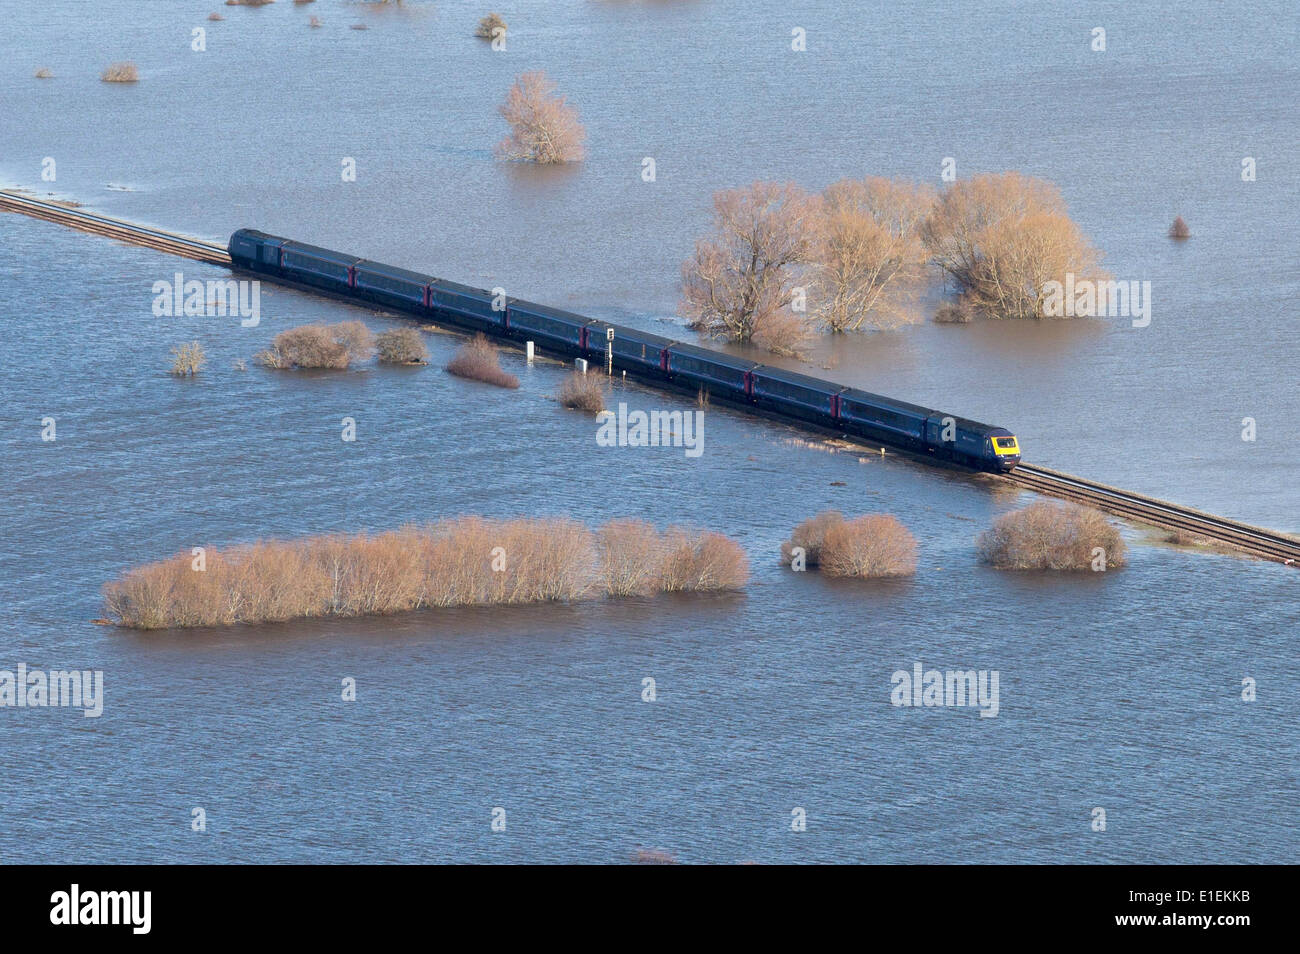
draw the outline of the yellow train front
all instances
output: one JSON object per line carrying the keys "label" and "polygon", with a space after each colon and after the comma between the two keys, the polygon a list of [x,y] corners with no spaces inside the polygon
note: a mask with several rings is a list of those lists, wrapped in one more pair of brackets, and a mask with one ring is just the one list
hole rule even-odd
{"label": "yellow train front", "polygon": [[989,438],[992,455],[991,460],[997,470],[1004,472],[1010,472],[1021,462],[1021,451],[1016,437],[1008,431],[999,428],[990,433]]}

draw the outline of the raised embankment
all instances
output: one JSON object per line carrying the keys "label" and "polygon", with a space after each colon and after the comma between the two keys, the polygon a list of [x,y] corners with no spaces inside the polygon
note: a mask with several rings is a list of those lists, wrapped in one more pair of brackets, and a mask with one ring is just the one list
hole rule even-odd
{"label": "raised embankment", "polygon": [[[1045,495],[1083,504],[1133,521],[1187,533],[1265,559],[1300,567],[1300,539],[1283,534],[1045,468],[1024,463],[1007,475],[982,475],[988,479],[1004,480]],[[231,260],[226,248],[172,232],[145,227],[74,208],[0,190],[0,210],[17,212],[94,234],[215,265],[231,267]]]}

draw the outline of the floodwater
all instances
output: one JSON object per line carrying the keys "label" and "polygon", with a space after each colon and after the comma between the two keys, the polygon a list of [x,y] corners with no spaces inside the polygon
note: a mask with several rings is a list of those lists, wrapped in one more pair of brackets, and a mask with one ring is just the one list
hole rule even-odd
{"label": "floodwater", "polygon": [[[266,285],[260,322],[152,315],[153,282],[223,272],[14,216],[0,217],[0,397],[0,669],[102,669],[105,712],[0,708],[0,852],[39,861],[621,861],[643,846],[689,861],[1294,862],[1298,838],[1295,571],[1242,559],[1172,550],[1129,528],[1130,566],[1086,577],[1002,574],[977,565],[972,540],[993,516],[1028,499],[980,478],[821,447],[816,436],[712,406],[706,413],[705,451],[597,447],[594,422],[555,404],[560,367],[507,355],[519,392],[466,383],[440,371],[458,339],[431,334],[429,368],[273,374],[250,361],[280,328],[361,315],[378,331],[395,319]],[[1295,8],[1288,4],[1097,5],[1072,10],[1008,1],[954,14],[931,4],[620,3],[498,4],[512,31],[504,54],[470,37],[478,6],[448,2],[388,8],[326,1],[249,9],[200,4],[58,3],[0,19],[0,180],[221,241],[236,227],[252,226],[673,334],[677,267],[706,221],[711,191],[765,177],[821,184],[867,172],[937,181],[941,158],[956,157],[959,174],[1010,167],[1055,180],[1117,278],[1152,281],[1153,320],[919,327],[820,347],[807,370],[1015,429],[1031,460],[1279,528],[1299,531],[1294,480],[1297,260]],[[100,585],[132,565],[198,546],[329,531],[378,530],[465,512],[643,518],[715,528],[745,545],[754,575],[745,594],[455,612],[141,636],[97,625]],[[895,513],[920,540],[920,571],[907,583],[844,586],[778,566],[778,544],[797,521],[827,508]],[[494,162],[495,106],[517,71],[544,67],[583,113],[591,158],[576,168],[542,171]],[[891,706],[891,674],[922,666],[1000,672],[1000,712]],[[194,338],[208,350],[209,367],[193,382],[168,377],[170,347]],[[690,400],[631,385],[616,396],[633,407],[691,407]],[[141,66],[137,86],[100,84],[98,70],[120,58]],[[1195,234],[1180,245],[1163,235],[1177,213]],[[807,53],[789,51],[792,28],[808,30]],[[1088,49],[1096,25],[1107,28],[1107,52]],[[1257,159],[1257,181],[1240,180],[1244,156]],[[343,417],[357,421],[357,441],[339,439]],[[191,50],[191,28],[206,28],[206,51]],[[357,701],[340,700],[343,679],[356,679]],[[641,180],[644,157],[656,158],[656,182]]]}

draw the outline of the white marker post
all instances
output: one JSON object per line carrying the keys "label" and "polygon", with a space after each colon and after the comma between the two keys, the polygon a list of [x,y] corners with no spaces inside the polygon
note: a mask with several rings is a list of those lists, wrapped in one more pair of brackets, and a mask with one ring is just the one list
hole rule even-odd
{"label": "white marker post", "polygon": [[526,359],[528,363],[532,363],[534,359],[534,341],[526,341]]}
{"label": "white marker post", "polygon": [[613,327],[607,328],[607,375],[612,376],[612,359],[613,355],[612,348],[615,333]]}

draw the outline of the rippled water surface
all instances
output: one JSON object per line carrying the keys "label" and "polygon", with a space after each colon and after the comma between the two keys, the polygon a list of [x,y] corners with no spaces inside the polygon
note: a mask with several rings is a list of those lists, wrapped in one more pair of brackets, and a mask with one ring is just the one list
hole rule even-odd
{"label": "rippled water surface", "polygon": [[[1294,861],[1298,841],[1295,571],[1235,558],[1175,551],[1128,527],[1130,567],[1084,578],[1002,574],[976,565],[972,539],[995,515],[1028,499],[978,478],[821,447],[815,435],[714,407],[706,415],[705,453],[597,447],[591,420],[558,407],[559,365],[504,358],[523,385],[508,393],[443,374],[458,338],[431,334],[429,368],[277,375],[249,361],[284,326],[361,316],[378,331],[398,320],[286,289],[263,288],[262,324],[152,315],[152,282],[222,272],[14,216],[0,216],[0,668],[102,668],[108,689],[104,715],[0,708],[0,851],[66,861],[618,861],[644,845],[689,861]],[[957,15],[935,4],[611,3],[498,4],[512,30],[505,54],[470,37],[478,5],[448,2],[387,9],[326,0],[247,9],[199,3],[50,3],[0,18],[0,179],[116,214],[222,240],[237,226],[257,227],[674,334],[677,269],[706,220],[711,191],[762,177],[820,184],[872,172],[935,181],[945,155],[964,173],[1011,167],[1055,180],[1117,277],[1152,281],[1153,322],[927,325],[817,349],[813,371],[1013,428],[1033,460],[1295,532],[1297,234],[1295,8],[1281,4],[983,4]],[[328,531],[378,530],[466,512],[643,518],[717,528],[745,545],[754,575],[744,595],[452,612],[145,637],[98,626],[100,585],[131,565],[197,546]],[[779,567],[775,551],[795,522],[826,508],[896,513],[920,540],[920,572],[908,583],[841,585]],[[544,67],[583,113],[591,158],[559,172],[495,163],[496,106],[517,71]],[[1001,714],[890,706],[890,674],[920,661],[927,667],[999,670]],[[170,347],[194,338],[208,350],[209,368],[193,382],[168,377]],[[142,69],[135,87],[100,84],[101,66],[128,57]],[[617,395],[634,407],[690,406],[634,384]],[[1163,233],[1180,213],[1195,237],[1176,246]],[[808,53],[788,50],[793,26],[808,30]],[[1096,24],[1109,31],[1104,55],[1087,48]],[[340,702],[340,679],[357,679],[357,703]],[[1257,158],[1258,181],[1240,181],[1242,157]],[[208,833],[190,832],[193,807],[207,810]],[[207,28],[207,52],[190,51],[192,27]],[[58,441],[41,442],[41,418],[57,419]],[[790,832],[792,808],[807,809],[808,831]],[[341,418],[357,420],[358,441],[339,440]],[[357,182],[340,181],[342,158],[357,159]],[[640,180],[643,157],[656,157],[657,182]],[[495,806],[507,808],[507,832],[488,827]],[[1258,702],[1239,699],[1245,677],[1259,682]],[[57,182],[40,182],[43,158],[57,160]],[[1240,440],[1242,418],[1257,420],[1258,441]],[[1108,831],[1089,830],[1096,806],[1107,809]],[[658,702],[640,701],[645,677],[657,682]]]}

